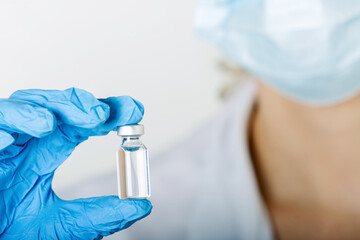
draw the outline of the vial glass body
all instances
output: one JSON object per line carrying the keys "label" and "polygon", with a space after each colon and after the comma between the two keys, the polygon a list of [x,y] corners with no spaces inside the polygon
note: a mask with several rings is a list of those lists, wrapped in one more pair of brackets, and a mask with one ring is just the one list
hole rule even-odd
{"label": "vial glass body", "polygon": [[123,199],[128,198],[146,198],[150,197],[150,187],[149,164],[148,151],[144,144],[140,141],[138,137],[130,136],[132,137],[123,137],[121,145],[117,152],[117,158],[118,186],[119,198]]}

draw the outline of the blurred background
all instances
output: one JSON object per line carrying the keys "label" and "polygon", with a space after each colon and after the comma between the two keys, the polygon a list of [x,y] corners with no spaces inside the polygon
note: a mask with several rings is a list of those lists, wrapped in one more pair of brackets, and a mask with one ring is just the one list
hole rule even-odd
{"label": "blurred background", "polygon": [[[169,1],[165,0],[137,0],[129,1],[107,0],[66,0],[58,1],[36,0],[0,0],[0,97],[5,98],[18,89],[36,88],[47,89],[62,89],[76,87],[88,90],[99,98],[122,95],[129,95],[141,101],[145,107],[145,116],[143,122],[146,132],[143,140],[153,155],[174,144],[203,122],[218,108],[220,101],[218,95],[224,80],[224,75],[218,66],[220,58],[216,50],[196,37],[192,27],[192,20],[196,0]],[[71,156],[56,172],[53,185],[55,191],[60,190],[98,176],[115,171],[115,152],[120,144],[120,139],[114,132],[107,136],[92,138],[80,145]]]}

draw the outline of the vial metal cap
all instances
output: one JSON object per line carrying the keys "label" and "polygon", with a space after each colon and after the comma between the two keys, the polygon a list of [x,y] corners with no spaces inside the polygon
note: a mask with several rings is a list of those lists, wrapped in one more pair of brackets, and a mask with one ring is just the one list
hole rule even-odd
{"label": "vial metal cap", "polygon": [[133,125],[128,125],[122,126],[118,128],[117,135],[124,137],[127,136],[139,136],[144,135],[144,126],[141,124],[135,124]]}

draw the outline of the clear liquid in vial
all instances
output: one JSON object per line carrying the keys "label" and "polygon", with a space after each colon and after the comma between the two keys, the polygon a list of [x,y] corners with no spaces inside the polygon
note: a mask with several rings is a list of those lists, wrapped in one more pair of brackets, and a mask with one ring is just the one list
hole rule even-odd
{"label": "clear liquid in vial", "polygon": [[121,199],[130,198],[147,198],[151,196],[150,189],[149,162],[148,151],[144,145],[138,140],[128,139],[124,139],[123,143],[119,149],[117,153],[117,157],[118,175],[119,196]]}

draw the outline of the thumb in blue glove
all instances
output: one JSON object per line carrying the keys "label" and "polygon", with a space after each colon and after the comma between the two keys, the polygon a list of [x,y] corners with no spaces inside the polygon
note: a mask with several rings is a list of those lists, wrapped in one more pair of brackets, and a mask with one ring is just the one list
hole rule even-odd
{"label": "thumb in blue glove", "polygon": [[148,215],[152,207],[148,200],[121,200],[114,196],[108,196],[67,201],[58,198],[51,188],[51,184],[54,172],[68,157],[79,143],[86,140],[90,136],[105,135],[110,131],[115,130],[120,126],[139,122],[143,115],[143,106],[135,100],[127,96],[110,98],[99,100],[84,90],[72,88],[64,91],[50,90],[31,90],[17,91],[8,99],[0,99],[0,237],[7,239],[98,239],[126,228],[138,220]]}

